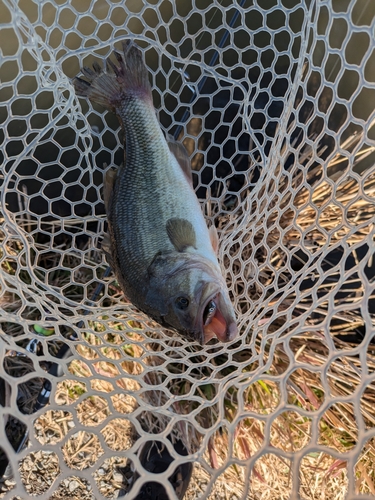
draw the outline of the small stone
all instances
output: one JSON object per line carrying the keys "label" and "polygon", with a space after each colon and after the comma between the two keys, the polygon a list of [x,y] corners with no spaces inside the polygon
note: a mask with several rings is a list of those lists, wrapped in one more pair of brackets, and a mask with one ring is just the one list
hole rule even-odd
{"label": "small stone", "polygon": [[73,480],[72,479],[69,483],[69,491],[72,492],[80,486],[78,482],[79,481]]}
{"label": "small stone", "polygon": [[118,483],[122,483],[123,479],[123,475],[121,473],[117,472],[116,472],[114,473],[113,474],[113,480]]}

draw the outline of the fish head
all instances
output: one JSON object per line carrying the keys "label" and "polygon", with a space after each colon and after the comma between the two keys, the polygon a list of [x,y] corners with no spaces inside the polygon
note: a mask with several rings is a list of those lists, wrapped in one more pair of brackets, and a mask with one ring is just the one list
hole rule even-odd
{"label": "fish head", "polygon": [[153,264],[146,302],[155,312],[154,316],[164,325],[175,330],[187,339],[198,341],[203,345],[215,337],[222,342],[229,342],[237,336],[238,330],[233,306],[231,302],[225,282],[218,268],[206,259],[187,253],[178,253],[178,256],[160,256]]}

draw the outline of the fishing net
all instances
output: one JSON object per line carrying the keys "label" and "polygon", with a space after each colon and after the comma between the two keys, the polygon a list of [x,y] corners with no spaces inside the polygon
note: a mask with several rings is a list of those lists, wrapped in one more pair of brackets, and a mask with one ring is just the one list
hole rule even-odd
{"label": "fishing net", "polygon": [[[0,4],[0,140],[1,186],[0,273],[1,391],[0,462],[3,466],[0,498],[97,499],[126,495],[131,500],[151,481],[162,484],[171,499],[177,498],[171,477],[179,464],[193,463],[195,468],[185,498],[294,498],[315,499],[372,498],[375,494],[374,459],[375,419],[374,282],[375,148],[375,3],[371,0],[186,0],[71,1],[3,0]],[[220,238],[219,259],[238,315],[239,338],[226,345],[213,341],[203,347],[162,329],[127,303],[99,248],[106,224],[102,193],[104,172],[123,161],[123,141],[116,116],[75,96],[71,80],[85,66],[104,59],[127,38],[133,38],[143,52],[152,83],[154,103],[163,130],[183,142],[191,158],[194,184],[209,224],[216,224]],[[141,453],[151,440],[164,444],[174,460],[165,472],[152,474],[142,466]],[[182,453],[173,443],[182,443]]]}

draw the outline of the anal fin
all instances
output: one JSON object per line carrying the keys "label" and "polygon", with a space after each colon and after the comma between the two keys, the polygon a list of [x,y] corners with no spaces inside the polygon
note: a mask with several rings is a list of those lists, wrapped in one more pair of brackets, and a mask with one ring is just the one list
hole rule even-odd
{"label": "anal fin", "polygon": [[117,176],[117,170],[111,168],[111,169],[107,170],[105,174],[103,190],[103,195],[106,212],[108,218],[110,211],[110,207],[113,189]]}
{"label": "anal fin", "polygon": [[172,137],[168,136],[167,139],[168,145],[171,152],[174,155],[190,185],[193,186],[192,173],[190,159],[184,145],[180,143],[175,141]]}

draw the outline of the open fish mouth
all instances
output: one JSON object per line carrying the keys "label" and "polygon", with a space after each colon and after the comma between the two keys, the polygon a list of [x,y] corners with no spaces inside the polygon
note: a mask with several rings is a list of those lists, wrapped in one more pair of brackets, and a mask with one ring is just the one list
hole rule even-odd
{"label": "open fish mouth", "polygon": [[202,339],[204,344],[216,336],[221,342],[229,342],[236,336],[238,331],[236,323],[230,318],[226,319],[226,318],[222,311],[222,305],[221,294],[220,292],[213,295],[207,299],[200,313],[199,322],[201,323]]}

